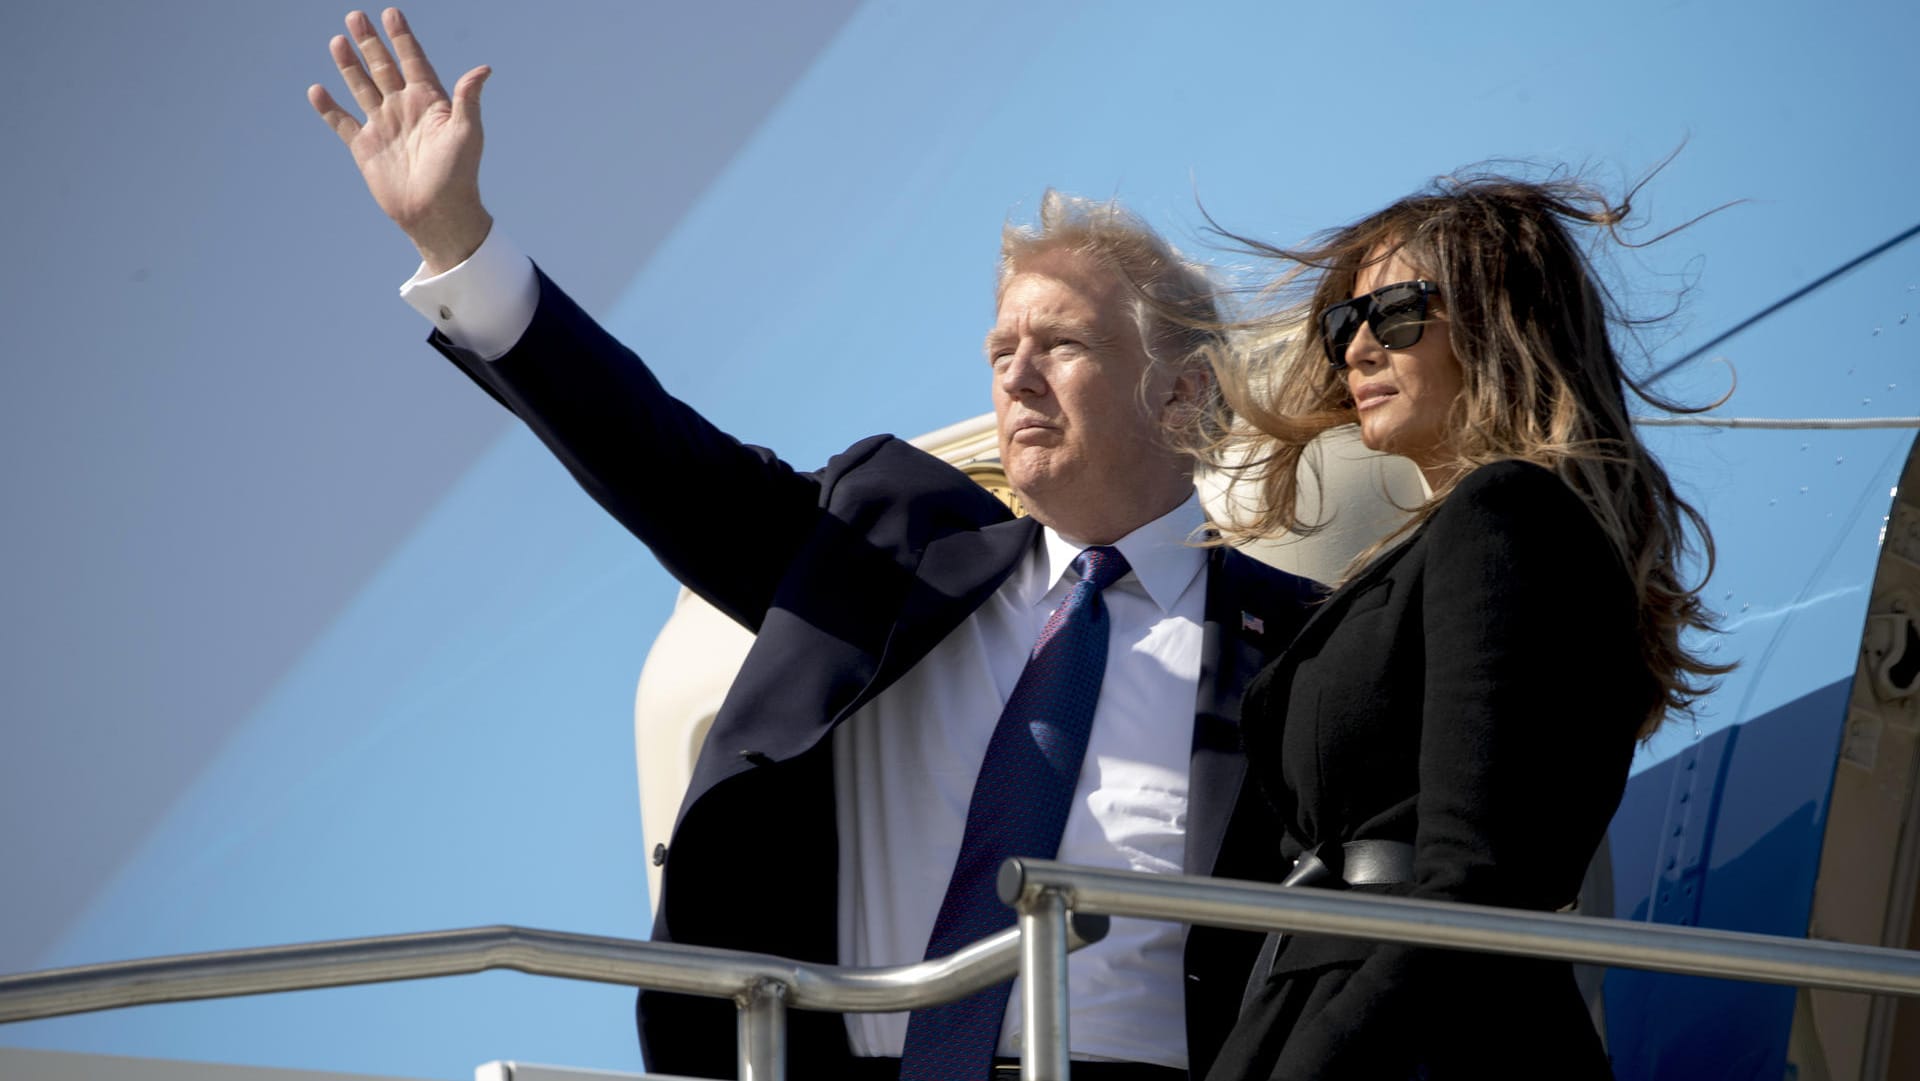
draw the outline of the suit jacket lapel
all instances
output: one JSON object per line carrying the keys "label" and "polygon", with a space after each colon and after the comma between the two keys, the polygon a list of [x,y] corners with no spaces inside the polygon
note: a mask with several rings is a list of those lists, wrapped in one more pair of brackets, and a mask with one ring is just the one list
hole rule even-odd
{"label": "suit jacket lapel", "polygon": [[1248,573],[1248,557],[1217,548],[1210,553],[1201,672],[1196,697],[1193,744],[1188,790],[1189,814],[1183,870],[1190,874],[1211,875],[1218,859],[1229,819],[1236,803],[1247,770],[1240,729],[1242,694],[1248,682],[1287,641],[1304,616],[1304,597],[1282,596],[1265,578]]}
{"label": "suit jacket lapel", "polygon": [[985,602],[988,597],[1002,585],[1034,543],[1041,527],[1034,519],[1024,517],[937,538],[923,550],[911,590],[889,634],[872,679],[835,720],[844,719],[898,679]]}

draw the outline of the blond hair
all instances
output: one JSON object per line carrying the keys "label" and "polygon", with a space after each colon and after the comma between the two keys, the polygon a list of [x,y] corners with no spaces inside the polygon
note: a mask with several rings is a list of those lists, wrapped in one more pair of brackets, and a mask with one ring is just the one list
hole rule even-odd
{"label": "blond hair", "polygon": [[1176,373],[1191,370],[1206,376],[1203,400],[1170,421],[1169,441],[1183,447],[1208,443],[1224,434],[1215,427],[1224,411],[1211,377],[1210,356],[1222,341],[1215,283],[1204,265],[1187,259],[1136,214],[1114,199],[1099,201],[1048,189],[1042,195],[1036,225],[1004,225],[996,283],[996,301],[1020,270],[1044,255],[1065,251],[1085,257],[1115,274],[1132,294],[1128,307],[1151,367]]}

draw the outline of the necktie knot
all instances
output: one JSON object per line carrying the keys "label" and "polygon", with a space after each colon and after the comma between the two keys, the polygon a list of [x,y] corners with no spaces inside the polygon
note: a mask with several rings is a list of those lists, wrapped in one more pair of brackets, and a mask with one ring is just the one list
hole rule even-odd
{"label": "necktie knot", "polygon": [[1072,566],[1083,581],[1091,583],[1094,589],[1103,591],[1126,574],[1130,568],[1125,558],[1118,549],[1108,546],[1096,546],[1084,550],[1072,561]]}

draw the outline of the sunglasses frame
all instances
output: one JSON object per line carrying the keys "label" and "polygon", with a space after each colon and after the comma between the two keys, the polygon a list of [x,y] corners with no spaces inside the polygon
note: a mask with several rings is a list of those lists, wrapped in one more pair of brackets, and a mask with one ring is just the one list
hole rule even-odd
{"label": "sunglasses frame", "polygon": [[[1417,344],[1423,335],[1428,320],[1429,298],[1441,294],[1440,285],[1428,279],[1411,279],[1385,285],[1368,293],[1328,307],[1320,315],[1318,322],[1330,368],[1338,372],[1349,367],[1345,356],[1362,321],[1379,340],[1382,315],[1378,298],[1385,292],[1412,287],[1416,289],[1417,315],[1413,324],[1414,336],[1396,345],[1381,342],[1384,347],[1392,349],[1405,349]],[[1358,316],[1346,341],[1337,346],[1328,327],[1328,318],[1339,310],[1356,308]]]}

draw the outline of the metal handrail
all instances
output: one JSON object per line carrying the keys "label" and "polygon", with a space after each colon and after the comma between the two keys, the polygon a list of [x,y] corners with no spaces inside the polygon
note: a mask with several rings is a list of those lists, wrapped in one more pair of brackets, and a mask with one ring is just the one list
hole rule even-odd
{"label": "metal handrail", "polygon": [[[1020,910],[1022,931],[1032,940],[1022,956],[1039,958],[1037,966],[1021,968],[1025,987],[1055,962],[1063,968],[1067,919],[1084,913],[1145,918],[1244,930],[1323,934],[1753,981],[1920,997],[1920,952],[1859,945],[1418,899],[1173,875],[1096,869],[1040,860],[1012,859],[1002,866],[998,883],[1000,897]],[[1023,1022],[1030,1054],[1023,1058],[1022,1081],[1067,1081],[1068,1022],[1064,995],[1026,995]]]}
{"label": "metal handrail", "polygon": [[857,969],[802,963],[764,954],[507,927],[415,934],[149,959],[0,977],[0,1023],[143,1004],[464,974],[499,968],[732,999],[740,1011],[740,1076],[746,1081],[777,1081],[785,1076],[785,1009],[790,1007],[847,1012],[894,1012],[950,1001],[1018,974],[1029,991],[1023,995],[1023,1081],[1066,1081],[1068,1068],[1066,953],[1104,937],[1110,915],[1250,930],[1323,934],[1837,990],[1920,997],[1920,953],[1888,948],[1417,899],[1182,876],[1098,869],[1016,858],[1001,868],[999,895],[1019,911],[1017,925],[939,960],[887,968]]}
{"label": "metal handrail", "polygon": [[[1019,969],[1020,933],[1018,926],[980,940],[944,958],[898,966],[860,969],[807,963],[742,951],[500,926],[183,955],[74,967],[0,977],[0,1024],[139,1005],[458,975],[501,969],[729,999],[739,1008],[741,1078],[774,1081],[784,1076],[786,1007],[850,1012],[889,1012],[941,1004],[1013,977]],[[1067,932],[1072,949],[1099,941],[1108,931],[1104,916],[1075,917]]]}

